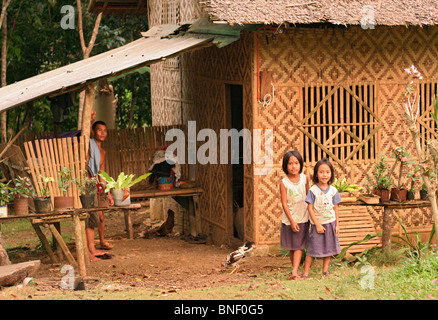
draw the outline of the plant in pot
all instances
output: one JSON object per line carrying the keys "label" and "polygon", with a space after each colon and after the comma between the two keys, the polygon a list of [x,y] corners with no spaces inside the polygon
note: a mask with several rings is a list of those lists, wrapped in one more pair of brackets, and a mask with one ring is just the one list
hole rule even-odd
{"label": "plant in pot", "polygon": [[427,186],[423,183],[420,189],[420,199],[423,200],[427,200],[428,198],[428,193]]}
{"label": "plant in pot", "polygon": [[9,186],[10,181],[6,182],[8,183],[1,183],[0,181],[0,217],[6,217],[8,214],[7,205],[13,198],[13,194],[11,189]]}
{"label": "plant in pot", "polygon": [[38,193],[38,197],[34,198],[35,209],[37,213],[46,213],[51,211],[52,209],[52,204],[50,196],[50,189],[49,185],[54,182],[54,178],[52,177],[47,177],[40,175],[40,189]]}
{"label": "plant in pot", "polygon": [[76,180],[72,177],[72,170],[65,167],[62,170],[58,171],[58,188],[60,189],[62,196],[54,196],[54,211],[62,211],[74,208],[74,197],[67,194],[69,189]]}
{"label": "plant in pot", "polygon": [[115,181],[109,174],[103,171],[98,175],[103,178],[106,183],[105,193],[111,191],[114,199],[114,206],[125,206],[130,205],[130,188],[136,184],[147,178],[151,173],[147,173],[142,175],[134,180],[135,175],[133,174],[127,175],[123,172],[121,172]]}
{"label": "plant in pot", "polygon": [[367,190],[366,191],[366,192],[362,194],[359,194],[358,199],[368,204],[378,204],[380,201],[380,196],[373,194],[374,189],[375,191],[375,184],[369,181],[366,183],[365,184],[363,189]]}
{"label": "plant in pot", "polygon": [[400,163],[399,174],[398,179],[398,183],[396,188],[391,188],[391,200],[402,201],[406,201],[406,196],[407,190],[403,187],[401,183],[403,175],[403,166],[410,164],[414,164],[414,161],[408,161],[409,154],[402,145],[399,147],[395,148],[392,155],[396,159],[392,168],[389,175],[392,177],[392,175],[398,163]]}
{"label": "plant in pot", "polygon": [[411,200],[415,200],[415,196],[416,190],[415,185],[416,181],[421,180],[421,175],[419,166],[416,166],[412,172],[407,170],[406,173],[407,178],[411,179],[410,185],[406,195],[406,200],[411,201]]}
{"label": "plant in pot", "polygon": [[389,166],[386,162],[386,156],[382,155],[379,161],[375,165],[372,172],[373,176],[366,175],[367,180],[369,185],[373,187],[373,193],[380,197],[381,202],[386,202],[390,200],[390,189],[393,182],[392,177],[388,174],[389,170]]}
{"label": "plant in pot", "polygon": [[94,208],[95,204],[94,205],[95,196],[97,192],[97,186],[98,182],[96,178],[89,178],[89,177],[86,170],[84,170],[82,175],[82,179],[76,179],[76,181],[75,181],[79,188],[80,192],[80,200],[83,208],[88,209]]}
{"label": "plant in pot", "polygon": [[11,190],[14,196],[14,209],[15,215],[20,216],[27,215],[29,211],[28,212],[28,207],[29,203],[28,200],[32,193],[32,185],[30,179],[27,177],[23,177],[19,176],[13,179],[15,186]]}
{"label": "plant in pot", "polygon": [[331,185],[336,188],[340,194],[341,198],[345,198],[350,196],[352,194],[357,194],[360,190],[364,189],[364,188],[356,184],[349,184],[345,178],[342,179],[342,181],[338,181],[336,177]]}

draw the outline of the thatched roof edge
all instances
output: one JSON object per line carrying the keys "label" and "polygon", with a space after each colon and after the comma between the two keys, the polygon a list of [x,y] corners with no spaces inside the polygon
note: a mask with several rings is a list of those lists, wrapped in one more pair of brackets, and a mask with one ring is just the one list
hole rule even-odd
{"label": "thatched roof edge", "polygon": [[414,0],[410,1],[392,0],[367,0],[363,1],[353,0],[332,1],[328,0],[213,0],[203,0],[204,7],[212,21],[220,21],[232,24],[271,24],[278,25],[284,23],[300,24],[323,23],[329,23],[341,25],[364,25],[371,23],[375,25],[398,26],[414,25],[418,26],[438,24],[438,0]]}

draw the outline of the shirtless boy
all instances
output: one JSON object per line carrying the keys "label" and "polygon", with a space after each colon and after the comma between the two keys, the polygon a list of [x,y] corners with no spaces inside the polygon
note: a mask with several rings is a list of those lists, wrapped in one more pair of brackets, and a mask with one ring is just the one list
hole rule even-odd
{"label": "shirtless boy", "polygon": [[[114,246],[104,240],[104,234],[105,224],[103,211],[90,213],[90,217],[87,221],[86,226],[86,232],[88,248],[90,259],[90,261],[96,261],[100,260],[99,256],[104,256],[105,253],[96,249],[94,244],[95,228],[98,228],[101,249],[110,249]],[[105,163],[106,151],[102,148],[102,144],[105,140],[107,136],[107,125],[102,121],[97,121],[93,123],[92,130],[94,134],[94,141],[90,140],[90,152],[92,152],[92,144],[95,143],[99,150],[99,154],[91,156],[91,154],[88,155],[87,162],[91,168],[95,170],[94,175],[96,175],[102,171],[105,171]],[[113,205],[113,200],[112,196],[109,192],[108,194],[110,201],[110,205]],[[99,179],[102,183],[102,180],[99,176]],[[95,161],[94,165],[91,164]]]}

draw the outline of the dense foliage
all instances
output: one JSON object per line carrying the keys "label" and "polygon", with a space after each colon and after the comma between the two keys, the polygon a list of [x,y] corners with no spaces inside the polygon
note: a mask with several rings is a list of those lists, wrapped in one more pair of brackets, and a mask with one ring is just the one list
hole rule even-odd
{"label": "dense foliage", "polygon": [[[8,11],[8,56],[7,83],[10,84],[77,61],[83,59],[78,30],[76,2],[64,0],[49,0],[35,1],[13,0]],[[133,126],[151,125],[151,118],[149,74],[149,68],[143,68],[141,72],[133,72],[113,80],[108,78],[109,83],[113,85],[116,97],[118,97],[117,124],[119,128],[126,128],[129,122],[131,106],[131,100],[134,96]],[[139,38],[141,31],[147,30],[147,21],[146,16],[137,17],[133,16],[119,17],[103,16],[95,46],[91,54],[92,56],[120,46]],[[32,119],[31,126],[31,131],[53,131],[53,116],[50,110],[50,101],[46,98],[42,98],[33,102],[8,110],[8,129],[12,134],[17,132],[28,118]],[[71,111],[60,127],[60,131],[67,131],[76,130],[78,113],[79,97],[77,92]],[[63,29],[60,22],[65,15],[61,13],[61,8],[65,5],[73,5],[76,11],[75,20],[75,29]],[[96,16],[86,12],[88,5],[87,1],[82,1],[85,42],[89,41]]]}

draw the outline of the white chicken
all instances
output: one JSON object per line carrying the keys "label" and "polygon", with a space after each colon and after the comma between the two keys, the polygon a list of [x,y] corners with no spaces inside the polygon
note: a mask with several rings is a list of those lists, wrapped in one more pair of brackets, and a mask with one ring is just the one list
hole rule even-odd
{"label": "white chicken", "polygon": [[233,270],[229,273],[231,274],[235,272],[239,267],[239,263],[238,262],[245,257],[247,253],[251,251],[253,248],[253,242],[245,242],[243,246],[240,247],[236,250],[227,255],[226,259],[220,264],[224,267],[227,267],[231,265],[233,266]]}

